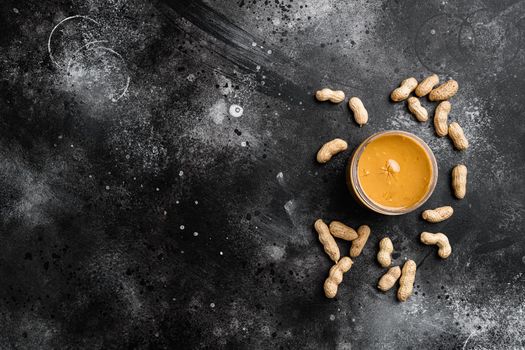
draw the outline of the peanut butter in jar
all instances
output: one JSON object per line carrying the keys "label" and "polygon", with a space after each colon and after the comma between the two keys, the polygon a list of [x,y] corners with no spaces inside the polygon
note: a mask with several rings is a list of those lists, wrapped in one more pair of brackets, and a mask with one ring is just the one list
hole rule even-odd
{"label": "peanut butter in jar", "polygon": [[402,131],[391,130],[374,134],[365,140],[355,151],[348,164],[347,171],[347,184],[356,199],[363,205],[376,212],[387,215],[400,215],[413,211],[426,202],[431,195],[437,182],[438,170],[435,158],[431,150],[425,142],[418,137],[410,133]]}

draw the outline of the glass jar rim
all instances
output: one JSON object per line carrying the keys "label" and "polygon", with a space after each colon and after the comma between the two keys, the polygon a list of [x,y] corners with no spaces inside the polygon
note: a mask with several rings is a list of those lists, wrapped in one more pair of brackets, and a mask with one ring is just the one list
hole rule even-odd
{"label": "glass jar rim", "polygon": [[[355,194],[364,205],[370,209],[381,214],[388,215],[402,215],[414,211],[423,205],[430,197],[432,195],[437,183],[438,173],[438,169],[437,162],[433,153],[429,146],[420,138],[412,133],[400,130],[388,130],[375,133],[364,140],[357,148],[350,159],[348,172],[350,176],[350,181]],[[429,157],[432,169],[432,177],[426,194],[420,200],[410,207],[391,207],[380,205],[367,196],[360,184],[357,172],[357,166],[360,158],[366,146],[373,140],[386,135],[402,135],[410,138],[423,148]]]}

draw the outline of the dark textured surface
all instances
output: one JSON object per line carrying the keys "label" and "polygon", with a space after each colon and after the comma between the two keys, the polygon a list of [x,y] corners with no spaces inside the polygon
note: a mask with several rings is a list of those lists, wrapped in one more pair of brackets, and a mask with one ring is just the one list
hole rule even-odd
{"label": "dark textured surface", "polygon": [[[315,1],[311,0],[211,1],[66,0],[62,1],[2,1],[0,8],[0,210],[1,216],[0,273],[0,348],[33,349],[192,348],[407,349],[521,349],[525,347],[524,125],[525,53],[523,46],[525,1]],[[321,143],[342,136],[353,150],[366,136],[384,129],[407,129],[425,139],[434,151],[441,171],[436,190],[426,207],[452,204],[456,214],[448,221],[434,225],[424,223],[416,212],[400,217],[383,217],[359,208],[345,189],[344,169],[350,150],[320,167],[313,158]],[[459,81],[461,91],[453,98],[451,119],[461,122],[472,146],[464,154],[453,150],[449,140],[435,138],[432,123],[418,124],[402,104],[389,103],[389,92],[411,74],[419,79],[433,72]],[[336,300],[325,299],[321,287],[331,265],[311,227],[316,218],[339,219],[351,225],[370,224],[373,235],[341,285]],[[419,264],[414,296],[406,303],[397,303],[394,290],[382,295],[375,286],[383,271],[375,261],[377,243],[384,235],[393,238],[396,265],[411,257]],[[361,96],[370,113],[370,123],[359,129],[345,105],[319,104],[312,97],[315,90],[327,86],[343,89],[350,96]],[[435,249],[417,242],[421,230],[447,232],[453,245],[453,255],[445,262],[436,257]],[[470,168],[467,198],[459,202],[452,197],[449,181],[450,168],[461,161]],[[244,112],[239,118],[229,115],[230,105],[240,105]],[[82,15],[61,24],[47,43],[53,27],[68,16]],[[435,106],[423,100],[432,113]],[[349,244],[339,244],[345,254]]]}

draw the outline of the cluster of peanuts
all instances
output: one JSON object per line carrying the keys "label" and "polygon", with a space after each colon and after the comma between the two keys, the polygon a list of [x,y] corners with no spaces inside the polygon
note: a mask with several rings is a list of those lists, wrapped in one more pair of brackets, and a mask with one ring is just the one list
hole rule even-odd
{"label": "cluster of peanuts", "polygon": [[[337,294],[339,286],[343,280],[343,274],[348,272],[354,263],[353,259],[357,258],[361,253],[371,233],[370,227],[366,225],[360,226],[357,231],[341,222],[337,221],[332,221],[329,226],[321,219],[317,219],[314,224],[315,229],[327,255],[335,263],[330,269],[327,277],[324,283],[324,290],[326,298],[334,298]],[[411,296],[415,279],[417,266],[413,260],[407,260],[404,264],[402,269],[398,266],[391,267],[392,261],[391,255],[394,250],[392,242],[387,236],[379,242],[379,251],[377,255],[377,259],[380,265],[385,268],[390,267],[389,270],[381,277],[378,283],[378,289],[385,292],[391,289],[399,279],[399,288],[397,294],[398,301],[406,301]],[[426,244],[437,245],[439,248],[438,253],[440,257],[445,258],[449,256],[451,252],[451,248],[446,236],[441,233],[432,234],[424,231],[421,235],[421,241]],[[337,238],[352,242],[348,256],[341,257],[341,253],[335,239]]]}
{"label": "cluster of peanuts", "polygon": [[[316,158],[319,163],[323,164],[328,162],[335,155],[348,149],[347,141],[337,138],[324,144],[318,152]],[[353,112],[356,123],[361,127],[368,122],[368,113],[361,99],[357,97],[351,97],[348,102],[348,106]],[[335,104],[342,103],[346,98],[345,93],[340,90],[333,90],[328,88],[324,88],[315,92],[315,98],[320,102],[329,101]]]}
{"label": "cluster of peanuts", "polygon": [[[449,80],[435,88],[433,87],[439,83],[439,78],[435,73],[418,84],[417,80],[413,77],[403,80],[400,86],[393,91],[390,96],[393,102],[407,101],[409,111],[415,116],[418,121],[423,122],[428,121],[428,112],[421,104],[418,97],[423,97],[428,95],[429,100],[440,102],[436,108],[434,118],[434,125],[436,133],[440,138],[449,135],[457,149],[464,150],[468,147],[468,142],[459,124],[455,122],[448,124],[448,114],[450,113],[452,106],[448,100],[456,94],[459,88],[458,83],[454,80]],[[417,97],[409,96],[413,91]]]}
{"label": "cluster of peanuts", "polygon": [[[413,259],[406,260],[402,268],[399,266],[391,266],[392,262],[391,256],[394,249],[393,244],[390,238],[384,236],[379,243],[379,250],[377,256],[378,263],[384,268],[389,268],[385,274],[380,277],[377,288],[383,292],[386,292],[392,288],[399,279],[399,287],[397,293],[397,299],[402,302],[407,301],[412,294],[414,285],[417,265]],[[441,233],[435,233],[423,232],[420,236],[421,242],[427,245],[438,245],[438,255],[445,260],[451,253],[451,247],[447,237]]]}
{"label": "cluster of peanuts", "polygon": [[[360,255],[371,233],[370,227],[363,225],[356,230],[338,221],[332,221],[329,226],[321,219],[317,219],[314,224],[314,228],[318,234],[319,240],[323,246],[326,253],[334,263],[330,270],[324,284],[324,291],[327,298],[334,298],[343,279],[343,274],[349,271],[353,264],[353,260]],[[334,238],[337,238],[352,242],[348,256],[341,257],[340,250]]]}
{"label": "cluster of peanuts", "polygon": [[[347,142],[339,138],[336,138],[324,144],[317,154],[317,161],[322,164],[326,163],[335,155],[346,150],[348,147]],[[353,96],[348,101],[348,106],[353,113],[355,122],[361,127],[368,122],[368,112],[360,98]],[[346,98],[345,93],[340,90],[333,90],[328,88],[324,88],[315,92],[315,98],[320,102],[329,101],[335,104],[342,103]]]}
{"label": "cluster of peanuts", "polygon": [[[361,127],[368,122],[368,113],[361,99],[357,97],[351,97],[348,102],[348,106],[352,111],[354,115],[354,119],[357,124]],[[316,99],[321,102],[325,101],[329,101],[333,103],[338,104],[344,101],[346,97],[344,92],[340,90],[332,90],[328,88],[324,88],[317,91],[315,95]]]}
{"label": "cluster of peanuts", "polygon": [[[458,92],[459,88],[457,81],[451,79],[436,87],[439,83],[439,78],[435,73],[423,79],[419,84],[415,78],[411,77],[402,81],[399,87],[392,91],[390,97],[392,101],[396,102],[407,101],[409,111],[415,116],[418,121],[423,122],[428,121],[428,112],[421,104],[418,98],[427,96],[430,101],[440,102],[435,109],[434,118],[434,127],[437,136],[443,137],[448,135],[456,149],[462,151],[466,150],[469,145],[468,141],[460,125],[456,122],[448,123],[448,116],[452,109],[452,105],[448,100]],[[452,171],[452,187],[456,198],[461,199],[465,197],[466,189],[467,167],[462,164],[457,164]],[[413,91],[416,96],[409,96]]]}
{"label": "cluster of peanuts", "polygon": [[[457,150],[464,150],[468,148],[468,142],[460,125],[456,122],[448,123],[448,116],[451,110],[452,106],[448,100],[457,93],[459,86],[455,80],[450,80],[436,87],[439,83],[439,77],[434,74],[424,79],[420,84],[415,78],[405,79],[398,88],[393,91],[390,96],[394,102],[407,101],[409,111],[421,122],[428,121],[428,112],[421,104],[418,97],[428,96],[430,101],[439,101],[434,117],[434,125],[436,133],[439,137],[449,136]],[[324,284],[324,291],[327,298],[334,298],[343,279],[343,274],[349,271],[353,264],[352,259],[360,255],[370,235],[371,231],[367,225],[360,226],[357,231],[350,227],[338,221],[332,221],[328,227],[323,220],[318,219],[314,226],[326,253],[334,263]],[[398,300],[404,302],[412,295],[417,266],[414,260],[408,259],[402,266],[391,266],[392,262],[393,243],[390,238],[385,237],[380,240],[377,261],[384,268],[389,268],[378,281],[378,289],[384,292],[389,291],[399,279],[399,287],[397,293]],[[438,256],[443,259],[448,258],[453,250],[447,236],[440,232],[436,233],[422,232],[419,240],[426,245],[436,245],[438,249]],[[332,157],[348,148],[347,141],[337,138],[324,144],[317,153],[317,161],[322,164],[330,161]],[[466,196],[467,170],[466,165],[458,164],[452,169],[452,187],[456,198],[461,199]],[[423,211],[422,218],[430,223],[437,223],[446,220],[452,216],[454,211],[450,205]],[[368,120],[368,114],[361,100],[356,97],[351,97],[348,103],[357,123],[362,127]],[[346,99],[343,91],[335,91],[325,88],[316,92],[316,100],[340,103]],[[341,257],[335,238],[351,241],[352,245],[348,256]],[[413,91],[417,97],[409,96]]]}
{"label": "cluster of peanuts", "polygon": [[[326,298],[334,298],[337,294],[338,289],[343,280],[343,274],[348,272],[354,263],[353,259],[357,258],[361,253],[371,233],[370,227],[366,225],[360,226],[357,231],[341,222],[337,221],[332,221],[329,226],[321,219],[317,219],[314,224],[315,229],[327,255],[335,263],[330,269],[327,277],[324,283],[324,290]],[[398,300],[404,302],[412,295],[417,266],[414,260],[407,260],[402,267],[398,266],[391,267],[392,261],[392,253],[394,249],[392,241],[388,237],[384,237],[379,243],[379,250],[377,256],[378,263],[384,268],[390,268],[379,280],[378,285],[378,289],[385,292],[391,289],[399,279],[399,286],[397,294]],[[435,233],[423,232],[421,235],[421,241],[425,244],[438,246],[438,255],[445,260],[451,253],[451,247],[447,237],[441,233]],[[335,239],[337,238],[352,242],[348,256],[341,257],[341,253]],[[438,210],[438,215],[442,211]]]}

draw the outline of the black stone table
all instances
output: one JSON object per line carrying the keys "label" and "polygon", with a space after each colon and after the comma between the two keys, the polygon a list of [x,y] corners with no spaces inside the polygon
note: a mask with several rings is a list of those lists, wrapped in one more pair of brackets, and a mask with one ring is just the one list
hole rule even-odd
{"label": "black stone table", "polygon": [[[7,0],[0,3],[0,211],[0,349],[523,349],[525,344],[524,130],[525,98],[524,1],[256,0],[157,0],[19,1]],[[439,165],[439,183],[425,208],[450,204],[456,209],[452,219],[431,225],[420,219],[420,210],[400,217],[386,217],[361,208],[346,190],[344,171],[352,150],[370,134],[387,129],[407,130],[423,138],[434,151]],[[465,153],[454,150],[449,139],[435,137],[432,122],[418,123],[403,103],[392,104],[387,96],[402,80],[410,76],[420,79],[432,73],[459,81],[460,91],[452,100],[450,119],[462,124],[471,146]],[[336,299],[324,298],[322,286],[331,265],[312,227],[316,218],[342,221],[354,227],[367,223],[372,229],[371,238],[340,286]],[[375,287],[384,270],[375,261],[378,241],[386,235],[394,241],[394,265],[413,258],[419,265],[413,296],[405,303],[397,302],[394,290],[384,294]],[[316,103],[312,94],[321,87],[332,87],[361,98],[369,110],[369,123],[359,129],[346,104]],[[454,249],[448,260],[438,259],[435,248],[421,245],[418,234],[424,230],[447,233]],[[319,145],[337,136],[348,141],[350,149],[323,166],[314,161]],[[469,168],[468,194],[461,202],[452,196],[449,171],[460,162]],[[432,115],[436,105],[421,99]],[[348,253],[349,243],[339,242],[343,255]]]}

